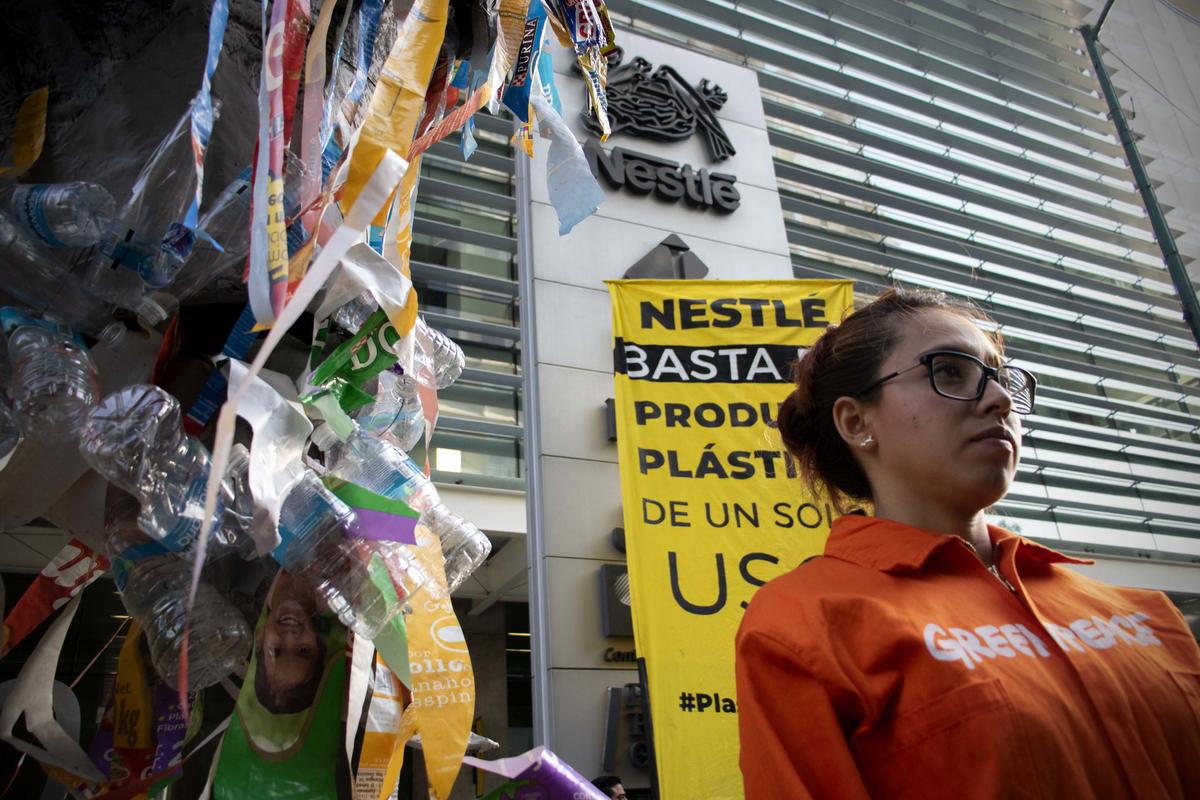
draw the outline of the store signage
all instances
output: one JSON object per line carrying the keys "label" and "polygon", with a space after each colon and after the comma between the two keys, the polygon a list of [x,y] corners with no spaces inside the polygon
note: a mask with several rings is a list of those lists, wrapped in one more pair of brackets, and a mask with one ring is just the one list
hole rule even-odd
{"label": "store signage", "polygon": [[[698,131],[703,135],[712,162],[722,161],[737,153],[715,113],[725,105],[728,96],[721,87],[704,79],[694,86],[687,81],[671,66],[661,64],[656,70],[646,58],[635,57],[627,64],[622,64],[623,52],[618,46],[608,57],[608,72],[606,90],[607,108],[612,134],[622,133],[658,141],[680,141],[688,138]],[[583,124],[598,137],[601,131],[598,121],[586,110],[582,115]]]}
{"label": "store signage", "polygon": [[690,165],[617,147],[606,153],[596,140],[589,140],[584,149],[593,174],[614,189],[641,195],[653,194],[660,199],[672,203],[683,201],[691,206],[703,209],[712,209],[722,214],[732,213],[740,206],[741,196],[735,185],[736,177],[730,174],[713,172],[703,168],[696,170]]}
{"label": "store signage", "polygon": [[637,662],[636,650],[622,650],[610,647],[604,651],[603,657],[603,661],[609,663],[620,663],[633,664]]}

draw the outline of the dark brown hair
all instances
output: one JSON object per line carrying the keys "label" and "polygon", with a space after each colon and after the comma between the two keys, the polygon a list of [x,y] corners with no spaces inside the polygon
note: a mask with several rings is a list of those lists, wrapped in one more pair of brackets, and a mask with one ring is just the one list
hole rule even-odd
{"label": "dark brown hair", "polygon": [[[879,377],[881,367],[901,336],[901,322],[920,312],[930,310],[949,311],[973,322],[995,323],[982,310],[937,291],[892,288],[847,316],[840,324],[831,326],[794,365],[793,378],[796,388],[779,407],[778,426],[783,443],[795,459],[804,482],[824,489],[835,507],[844,512],[844,500],[872,501],[872,491],[867,477],[833,423],[833,405],[842,396],[855,396]],[[998,331],[984,331],[1003,355],[1003,345]]]}

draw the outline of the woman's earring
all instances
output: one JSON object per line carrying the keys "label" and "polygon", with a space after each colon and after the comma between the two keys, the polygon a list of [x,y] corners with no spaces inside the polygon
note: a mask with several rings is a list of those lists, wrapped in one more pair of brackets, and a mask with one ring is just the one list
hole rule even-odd
{"label": "woman's earring", "polygon": [[860,441],[859,444],[860,447],[865,448],[869,447],[875,443],[875,441],[872,435],[868,435]]}

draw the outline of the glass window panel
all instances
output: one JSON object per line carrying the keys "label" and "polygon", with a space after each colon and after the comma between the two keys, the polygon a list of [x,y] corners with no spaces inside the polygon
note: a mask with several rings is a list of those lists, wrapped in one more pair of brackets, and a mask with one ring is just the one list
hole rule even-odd
{"label": "glass window panel", "polygon": [[1179,553],[1196,556],[1200,556],[1200,536],[1195,537],[1166,535],[1156,533],[1154,537],[1158,549],[1166,552]]}
{"label": "glass window panel", "polygon": [[958,209],[962,203],[960,199],[953,196],[938,193],[912,186],[903,182],[880,176],[872,175],[867,182],[871,185],[895,193],[903,197],[927,202],[953,209]]}
{"label": "glass window panel", "polygon": [[854,121],[854,126],[868,132],[897,142],[915,148],[941,155],[946,154],[946,148],[938,143],[927,140],[923,138],[860,118]]}
{"label": "glass window panel", "polygon": [[[1085,524],[1069,523],[1060,521],[1058,525],[1062,540],[1117,547],[1141,549],[1155,549],[1154,537],[1150,533],[1102,527],[1098,524],[1089,523]],[[1096,523],[1102,522],[1104,518],[1097,518]]]}
{"label": "glass window panel", "polygon": [[1027,218],[994,209],[975,202],[967,202],[963,208],[966,213],[1016,228],[1024,232],[1039,235],[1044,235],[1051,231],[1050,226]]}
{"label": "glass window panel", "polygon": [[965,188],[1032,208],[1036,207],[1041,201],[1036,197],[1032,195],[1007,189],[961,174],[956,179],[956,183]]}
{"label": "glass window panel", "polygon": [[965,238],[971,233],[970,229],[903,210],[881,205],[877,209],[878,215],[891,219],[910,224],[917,228],[934,231],[958,238]]}
{"label": "glass window panel", "polygon": [[1020,516],[1020,512],[1024,510],[1018,506],[1003,500],[998,506],[997,511],[1004,516],[990,516],[989,521],[996,525],[1025,537],[1052,541],[1060,539],[1056,523],[1051,520],[1031,518],[1027,516]]}

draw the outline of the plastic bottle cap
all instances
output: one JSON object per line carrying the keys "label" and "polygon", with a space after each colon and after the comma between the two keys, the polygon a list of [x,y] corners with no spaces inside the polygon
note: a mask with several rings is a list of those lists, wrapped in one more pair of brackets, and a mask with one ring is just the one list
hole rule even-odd
{"label": "plastic bottle cap", "polygon": [[153,327],[165,320],[167,316],[166,310],[160,305],[149,297],[144,297],[139,300],[137,309],[135,313],[139,320],[146,324],[146,327]]}
{"label": "plastic bottle cap", "polygon": [[323,451],[327,451],[339,441],[337,434],[328,423],[322,423],[312,432],[312,443]]}
{"label": "plastic bottle cap", "polygon": [[99,343],[108,347],[113,348],[118,347],[127,335],[127,328],[123,323],[113,322],[104,327],[97,337]]}

